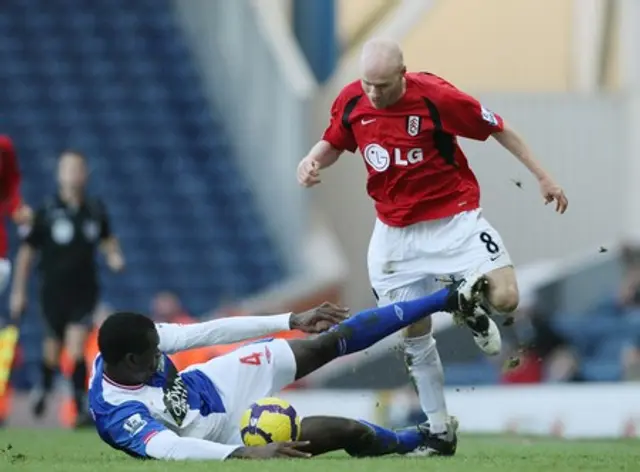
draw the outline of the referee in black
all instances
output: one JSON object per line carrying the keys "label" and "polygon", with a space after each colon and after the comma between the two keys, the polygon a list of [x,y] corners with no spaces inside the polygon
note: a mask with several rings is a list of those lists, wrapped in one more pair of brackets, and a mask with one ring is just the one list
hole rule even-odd
{"label": "referee in black", "polygon": [[85,399],[87,368],[84,357],[85,344],[91,325],[93,312],[99,301],[99,289],[96,259],[96,249],[101,249],[111,270],[117,272],[124,269],[124,260],[118,241],[111,231],[106,208],[100,199],[87,196],[85,192],[88,176],[86,158],[76,151],[66,151],[60,157],[58,163],[58,193],[46,200],[44,204],[36,213],[33,224],[24,239],[16,258],[14,277],[10,300],[11,317],[17,321],[25,310],[27,303],[27,284],[32,263],[38,257],[39,261],[40,305],[46,327],[43,350],[42,384],[34,396],[33,412],[36,417],[41,417],[44,413],[48,396],[52,389],[54,375],[59,366],[59,359],[63,343],[74,364],[72,379],[75,403],[78,411],[76,426],[82,426],[89,421]]}

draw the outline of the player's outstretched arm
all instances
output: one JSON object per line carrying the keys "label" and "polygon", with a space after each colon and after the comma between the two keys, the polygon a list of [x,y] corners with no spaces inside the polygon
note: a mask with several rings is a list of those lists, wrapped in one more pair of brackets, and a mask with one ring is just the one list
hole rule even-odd
{"label": "player's outstretched arm", "polygon": [[149,458],[161,460],[187,460],[191,461],[204,460],[224,460],[231,456],[236,450],[245,449],[240,445],[231,446],[195,438],[181,437],[169,430],[164,430],[154,435],[147,441],[145,449],[145,455]]}
{"label": "player's outstretched arm", "polygon": [[325,140],[321,140],[313,146],[306,157],[318,163],[320,169],[326,168],[336,163],[343,151],[334,147],[331,143]]}
{"label": "player's outstretched arm", "polygon": [[22,243],[18,251],[16,258],[12,289],[10,295],[10,303],[9,301],[11,319],[16,322],[21,318],[26,309],[27,301],[27,288],[30,271],[36,256],[36,251],[29,243]]}
{"label": "player's outstretched arm", "polygon": [[358,146],[347,118],[350,112],[345,113],[348,103],[357,103],[361,90],[358,84],[356,87],[347,87],[341,91],[332,104],[330,121],[328,126],[325,130],[321,139],[312,147],[307,156],[302,159],[297,170],[297,178],[299,183],[307,188],[321,183],[319,171],[334,164],[345,149],[354,153]]}
{"label": "player's outstretched arm", "polygon": [[316,333],[323,331],[340,322],[348,316],[348,309],[336,306],[329,303],[325,303],[313,309],[299,314],[290,313],[266,316],[243,316],[219,319],[206,322],[186,325],[162,323],[156,325],[160,339],[159,349],[163,352],[173,353],[194,348],[233,343],[286,330],[297,329],[307,332]]}
{"label": "player's outstretched arm", "polygon": [[521,162],[538,180],[545,203],[546,204],[556,201],[556,211],[563,213],[567,210],[568,202],[563,190],[537,160],[523,138],[512,128],[505,122],[503,130],[492,135],[498,142]]}
{"label": "player's outstretched arm", "polygon": [[128,401],[120,405],[105,411],[103,404],[98,404],[98,412],[94,414],[97,428],[101,438],[113,447],[135,457],[162,460],[187,460],[191,461],[214,460],[222,461],[234,454],[234,458],[242,456],[242,450],[247,449],[241,444],[229,445],[196,438],[181,437],[153,418],[144,404],[137,401]]}
{"label": "player's outstretched arm", "polygon": [[200,461],[207,460],[248,459],[292,458],[309,458],[311,454],[296,449],[308,445],[308,442],[274,443],[259,447],[247,447],[239,445],[226,445],[196,438],[181,437],[170,431],[166,430],[153,436],[146,445],[146,456],[153,459],[166,460]]}

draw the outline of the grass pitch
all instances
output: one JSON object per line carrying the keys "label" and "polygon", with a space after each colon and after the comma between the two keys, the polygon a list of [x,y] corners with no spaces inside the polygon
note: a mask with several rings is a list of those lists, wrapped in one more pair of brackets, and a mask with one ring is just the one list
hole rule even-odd
{"label": "grass pitch", "polygon": [[51,430],[24,430],[9,429],[0,431],[0,471],[69,472],[125,472],[178,470],[182,472],[240,471],[245,472],[380,472],[421,472],[430,470],[440,472],[543,472],[640,471],[640,440],[569,441],[565,440],[498,436],[493,437],[461,436],[457,455],[452,458],[405,458],[392,456],[375,459],[353,459],[341,454],[305,460],[273,461],[230,461],[223,463],[171,463],[156,461],[137,461],[114,451],[100,441],[94,433]]}

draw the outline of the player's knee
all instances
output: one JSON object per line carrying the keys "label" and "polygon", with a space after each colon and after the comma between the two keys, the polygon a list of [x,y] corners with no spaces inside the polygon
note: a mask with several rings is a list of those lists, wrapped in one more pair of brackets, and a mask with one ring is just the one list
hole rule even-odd
{"label": "player's knee", "polygon": [[86,341],[86,329],[79,327],[69,327],[66,333],[65,348],[70,358],[74,360],[79,360],[84,359],[84,352]]}
{"label": "player's knee", "polygon": [[76,361],[83,360],[84,356],[84,352],[83,347],[82,345],[74,344],[67,344],[66,348],[68,355],[71,360]]}
{"label": "player's knee", "polygon": [[373,434],[371,428],[359,421],[347,418],[336,418],[333,425],[333,434],[341,434],[344,440],[348,442],[356,442],[364,439]]}
{"label": "player's knee", "polygon": [[503,286],[497,287],[492,290],[489,296],[489,301],[496,310],[502,313],[511,313],[517,309],[519,302],[519,294],[517,286],[514,284],[508,284]]}

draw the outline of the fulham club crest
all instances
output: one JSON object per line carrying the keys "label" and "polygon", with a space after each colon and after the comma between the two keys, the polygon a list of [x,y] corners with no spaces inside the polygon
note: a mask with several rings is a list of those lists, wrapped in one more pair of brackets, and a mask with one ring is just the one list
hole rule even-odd
{"label": "fulham club crest", "polygon": [[418,135],[421,129],[421,117],[413,115],[407,117],[406,124],[406,128],[407,132],[410,136],[414,137]]}

